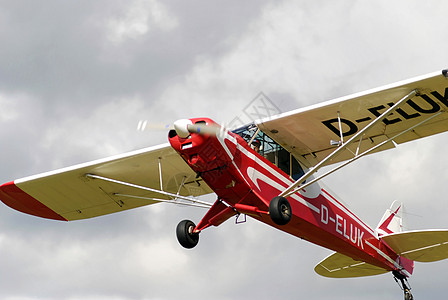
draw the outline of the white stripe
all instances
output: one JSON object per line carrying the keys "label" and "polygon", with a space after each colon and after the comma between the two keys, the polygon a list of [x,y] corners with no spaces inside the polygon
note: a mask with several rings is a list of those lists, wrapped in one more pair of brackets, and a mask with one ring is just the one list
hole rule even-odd
{"label": "white stripe", "polygon": [[[253,177],[253,181],[256,186],[260,190],[257,180],[260,180],[268,184],[274,188],[280,191],[284,188],[282,185],[276,182],[254,168],[253,167],[249,167],[248,169],[247,167],[247,174],[249,177]],[[297,195],[292,195],[291,197],[295,200],[308,207],[317,213],[320,214],[320,209],[315,206]]]}
{"label": "white stripe", "polygon": [[399,254],[402,255],[403,255],[415,252],[424,250],[436,247],[441,246],[444,244],[447,244],[447,242],[443,243],[440,243],[424,247],[417,249],[406,251]]}

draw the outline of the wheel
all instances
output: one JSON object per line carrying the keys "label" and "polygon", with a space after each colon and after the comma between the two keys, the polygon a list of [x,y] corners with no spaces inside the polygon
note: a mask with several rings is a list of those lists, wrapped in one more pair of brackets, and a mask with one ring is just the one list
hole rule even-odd
{"label": "wheel", "polygon": [[409,289],[405,288],[407,289],[404,289],[404,299],[407,300],[413,300],[413,297]]}
{"label": "wheel", "polygon": [[199,240],[199,233],[193,233],[193,231],[196,226],[192,221],[188,220],[182,220],[177,226],[176,231],[176,235],[179,242],[183,247],[189,249],[193,248],[198,244]]}
{"label": "wheel", "polygon": [[278,225],[285,225],[290,221],[292,216],[292,212],[291,207],[288,200],[287,199],[283,197],[277,196],[272,199],[269,205],[269,211],[272,221]]}

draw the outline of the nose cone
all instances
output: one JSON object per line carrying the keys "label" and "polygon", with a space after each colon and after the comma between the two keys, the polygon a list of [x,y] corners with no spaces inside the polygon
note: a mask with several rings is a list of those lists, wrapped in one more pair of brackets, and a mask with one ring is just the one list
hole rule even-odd
{"label": "nose cone", "polygon": [[182,138],[187,138],[190,134],[188,127],[189,125],[193,125],[192,121],[188,119],[181,119],[174,122],[174,128],[178,136]]}

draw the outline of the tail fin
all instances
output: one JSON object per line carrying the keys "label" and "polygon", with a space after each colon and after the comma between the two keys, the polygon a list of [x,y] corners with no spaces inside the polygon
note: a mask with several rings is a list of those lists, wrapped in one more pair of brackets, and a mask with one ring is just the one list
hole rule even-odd
{"label": "tail fin", "polygon": [[[394,201],[389,209],[387,209],[377,227],[375,230],[379,237],[384,240],[384,238],[393,235],[401,235],[403,232],[403,217],[402,219],[403,204],[396,201]],[[406,277],[412,275],[414,267],[414,261],[405,257],[400,257],[397,261],[400,265],[402,269],[400,272]],[[402,254],[397,249],[392,247],[398,254]],[[402,271],[405,270],[405,272]]]}
{"label": "tail fin", "polygon": [[387,209],[377,227],[375,230],[379,237],[381,236],[394,233],[398,233],[403,231],[403,227],[402,216],[400,209],[402,209],[402,203],[394,201],[389,209]]}

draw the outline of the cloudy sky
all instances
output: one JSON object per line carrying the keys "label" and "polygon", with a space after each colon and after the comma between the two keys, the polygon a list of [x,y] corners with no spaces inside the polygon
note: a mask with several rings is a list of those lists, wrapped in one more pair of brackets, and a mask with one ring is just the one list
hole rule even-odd
{"label": "cloudy sky", "polygon": [[[0,178],[3,182],[70,165],[166,142],[166,132],[136,132],[137,120],[148,119],[155,123],[169,123],[184,117],[208,116],[220,122],[231,122],[259,92],[263,92],[283,111],[301,107],[439,70],[448,67],[447,20],[448,2],[442,1],[173,1],[144,0],[116,1],[0,1]],[[401,299],[402,295],[391,275],[345,280],[326,279],[314,273],[313,266],[332,252],[287,235],[253,220],[236,226],[231,219],[221,226],[204,231],[197,249],[187,251],[177,244],[174,229],[181,219],[200,220],[205,211],[161,204],[94,219],[68,223],[44,220],[18,213],[3,205],[0,210],[0,298],[11,300],[40,299],[280,299]],[[375,226],[388,206],[396,199],[405,202],[409,229],[447,228],[446,183],[448,179],[446,152],[448,136],[441,134],[363,159],[327,178],[325,182],[369,224]],[[417,299],[444,298],[448,261],[429,264],[418,264],[410,281]]]}

